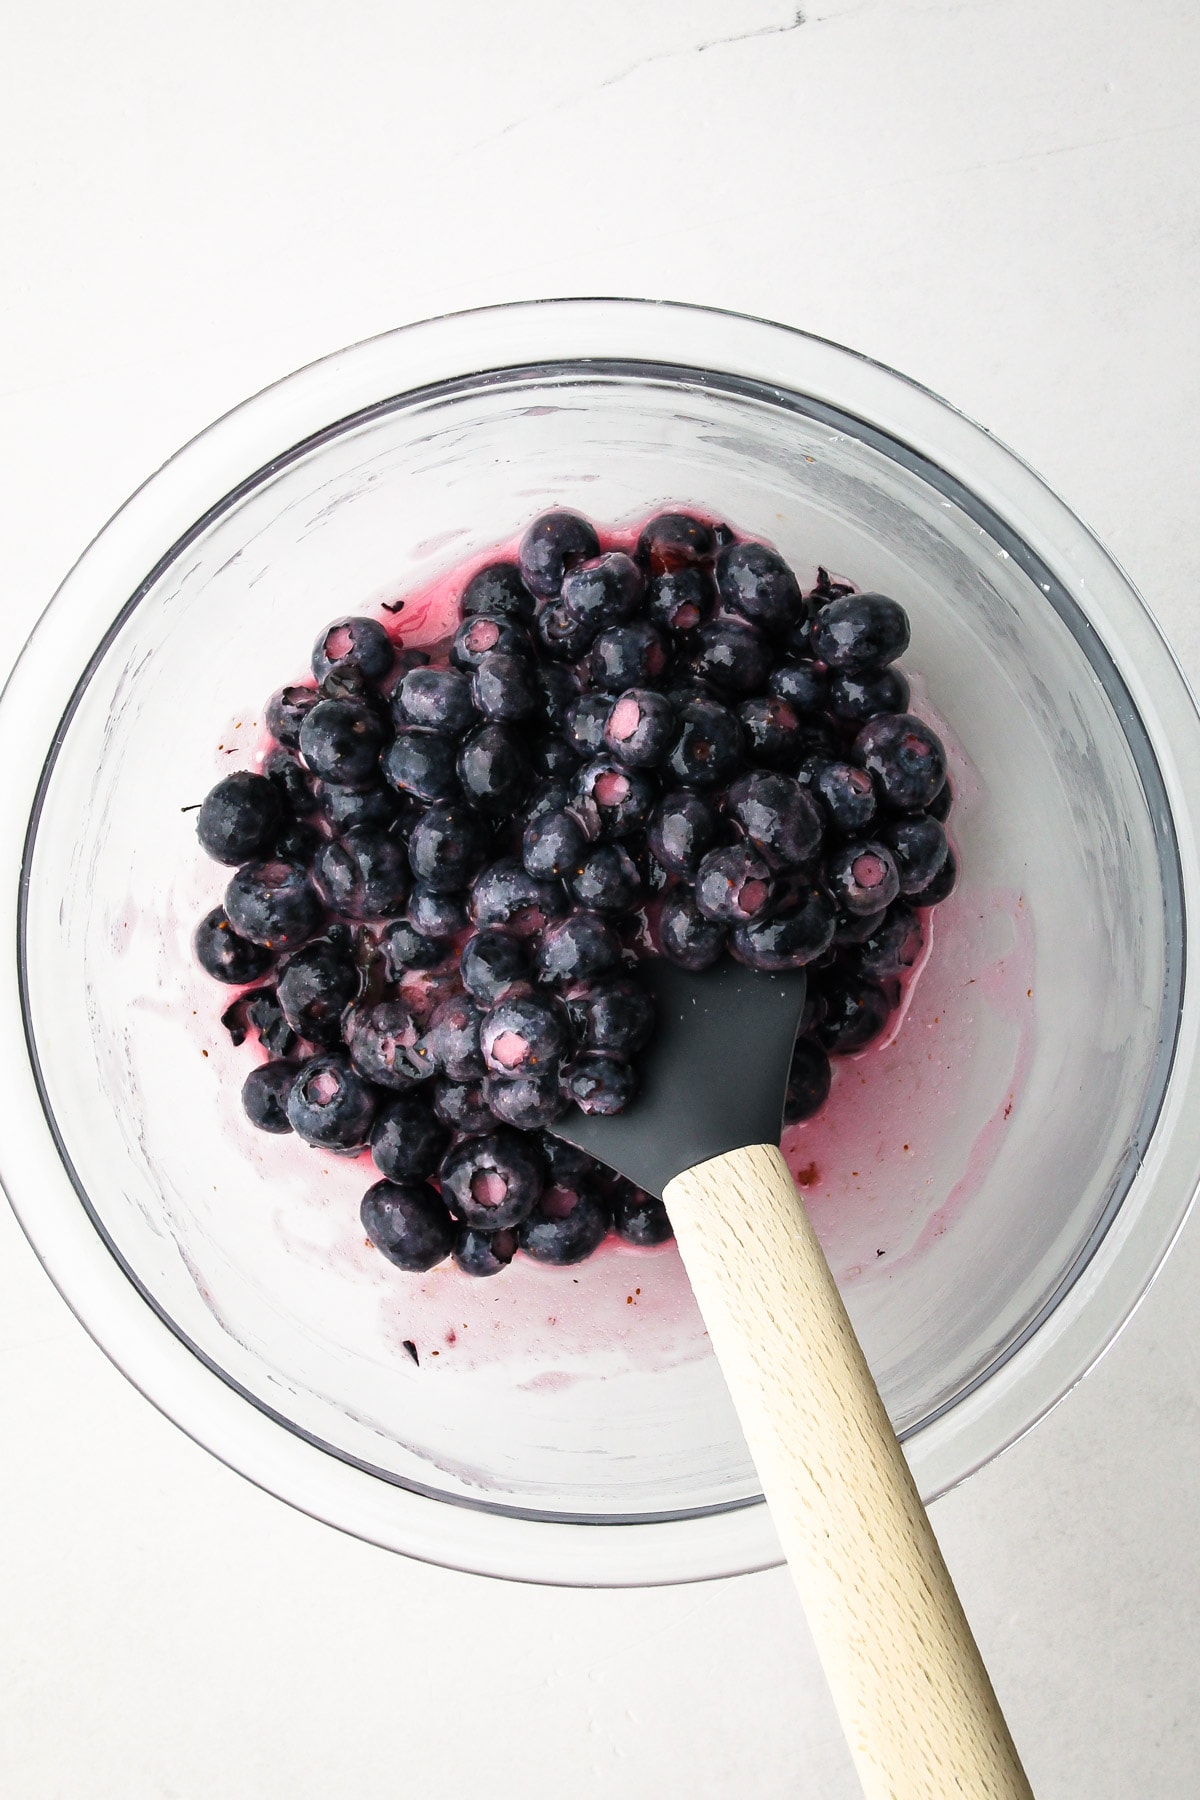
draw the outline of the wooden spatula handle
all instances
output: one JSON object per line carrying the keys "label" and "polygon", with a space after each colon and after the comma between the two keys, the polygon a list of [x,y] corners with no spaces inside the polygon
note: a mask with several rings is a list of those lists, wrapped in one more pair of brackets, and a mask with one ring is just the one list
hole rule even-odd
{"label": "wooden spatula handle", "polygon": [[815,1234],[779,1150],[766,1146],[727,1153],[674,1178],[663,1193],[691,1284],[726,1379],[826,1672],[867,1800],[1032,1800],[1031,1791],[920,1498]]}

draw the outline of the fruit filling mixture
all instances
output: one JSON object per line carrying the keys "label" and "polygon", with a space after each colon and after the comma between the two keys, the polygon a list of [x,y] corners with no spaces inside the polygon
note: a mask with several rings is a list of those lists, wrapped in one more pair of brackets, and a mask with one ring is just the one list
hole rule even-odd
{"label": "fruit filling mixture", "polygon": [[808,593],[775,550],[686,512],[660,513],[633,538],[601,535],[580,515],[558,510],[533,521],[512,561],[494,561],[463,578],[459,626],[441,656],[405,647],[402,615],[339,618],[317,640],[310,683],[281,687],[265,710],[272,743],[259,772],[232,773],[203,800],[196,829],[205,852],[237,871],[194,935],[195,954],[208,975],[242,990],[223,1016],[236,1044],[253,1035],[267,1056],[246,1077],[241,1102],[254,1125],[352,1156],[369,1150],[378,1174],[360,1207],[367,1238],[400,1269],[423,1272],[449,1257],[468,1275],[495,1275],[520,1251],[547,1264],[576,1264],[610,1233],[647,1248],[672,1236],[664,1205],[551,1133],[566,1112],[619,1113],[638,1093],[638,1058],[654,1034],[654,1004],[637,971],[647,954],[702,972],[727,955],[764,972],[808,968],[809,990],[788,1084],[785,1124],[812,1117],[830,1093],[830,1057],[858,1053],[884,1032],[924,947],[923,912],[951,893],[957,870],[944,825],[951,804],[942,743],[909,708],[909,685],[896,663],[910,639],[902,605],[820,572]]}

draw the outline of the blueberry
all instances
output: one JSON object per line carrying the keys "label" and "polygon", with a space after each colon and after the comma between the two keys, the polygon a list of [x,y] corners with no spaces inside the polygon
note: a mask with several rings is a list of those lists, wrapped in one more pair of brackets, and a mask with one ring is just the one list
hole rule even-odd
{"label": "blueberry", "polygon": [[958,867],[954,850],[948,848],[947,854],[937,874],[927,886],[919,891],[908,896],[912,905],[918,907],[927,907],[939,904],[952,893],[957,883]]}
{"label": "blueberry", "polygon": [[557,1068],[509,1077],[489,1076],[483,1085],[486,1099],[494,1118],[501,1123],[525,1131],[548,1128],[569,1109],[570,1102],[561,1091]]}
{"label": "blueberry", "polygon": [[451,736],[459,736],[477,721],[470,677],[456,669],[425,668],[411,670],[394,691],[392,703],[394,717],[398,726],[416,726]]}
{"label": "blueberry", "polygon": [[738,714],[745,732],[749,755],[753,761],[773,768],[794,769],[807,751],[807,735],[799,716],[788,702],[773,695],[756,695],[740,704]]}
{"label": "blueberry", "polygon": [[351,1149],[361,1147],[367,1142],[378,1106],[374,1090],[354,1068],[343,1052],[328,1052],[317,1055],[300,1065],[287,1099],[287,1117],[298,1136],[320,1148]]}
{"label": "blueberry", "polygon": [[919,811],[928,807],[938,794],[945,780],[945,752],[940,740],[921,720],[910,714],[881,714],[866,723],[854,741],[853,760],[870,772],[881,798],[889,805],[901,811]]}
{"label": "blueberry", "polygon": [[493,651],[480,659],[471,678],[471,692],[477,710],[493,722],[509,723],[524,720],[540,708],[541,691],[533,665],[523,658]]}
{"label": "blueberry", "polygon": [[899,876],[895,860],[886,846],[877,840],[855,839],[837,847],[828,856],[824,873],[826,886],[840,909],[854,917],[863,917],[881,912],[895,899],[899,891]]}
{"label": "blueberry", "polygon": [[825,813],[834,829],[846,835],[860,834],[872,823],[876,814],[875,790],[870,777],[865,770],[844,761],[816,759],[811,766],[810,787],[821,803]]}
{"label": "blueberry", "polygon": [[360,988],[360,973],[348,953],[325,939],[317,939],[293,954],[282,967],[277,990],[277,1001],[285,1021],[299,1037],[315,1043],[335,1043],[340,1035],[342,1013],[357,996]]}
{"label": "blueberry", "polygon": [[854,672],[882,667],[894,661],[908,647],[910,636],[907,614],[899,603],[881,594],[868,593],[847,595],[833,599],[819,611],[812,625],[811,640],[816,657],[833,669]]}
{"label": "blueberry", "polygon": [[837,912],[837,921],[833,941],[835,951],[853,950],[869,940],[881,927],[886,917],[886,908],[857,915],[840,908]]}
{"label": "blueberry", "polygon": [[494,1130],[495,1118],[488,1104],[483,1082],[455,1083],[443,1077],[437,1079],[433,1086],[433,1106],[436,1116],[452,1131],[462,1136],[476,1135]]}
{"label": "blueberry", "polygon": [[661,629],[682,635],[692,631],[710,619],[716,605],[716,589],[711,570],[699,567],[683,567],[654,576],[650,582],[646,610],[651,622]]}
{"label": "blueberry", "polygon": [[306,715],[318,701],[319,696],[314,688],[293,685],[284,687],[271,696],[265,708],[265,722],[267,729],[280,745],[293,749],[299,748],[301,726]]}
{"label": "blueberry", "polygon": [[527,747],[531,766],[535,774],[547,780],[562,780],[568,783],[577,771],[581,758],[565,738],[556,734],[548,734],[531,739]]}
{"label": "blueberry", "polygon": [[699,628],[688,641],[686,666],[697,679],[731,697],[747,695],[761,689],[764,685],[771,665],[771,651],[767,639],[750,624],[728,619],[718,619]]}
{"label": "blueberry", "polygon": [[293,820],[284,824],[275,841],[275,854],[285,860],[309,867],[326,840],[316,827],[304,821]]}
{"label": "blueberry", "polygon": [[355,920],[395,917],[403,912],[410,888],[409,860],[403,841],[373,828],[359,827],[324,845],[316,858],[313,871],[313,884],[330,909]]}
{"label": "blueberry", "polygon": [[521,579],[520,571],[515,563],[499,562],[485,566],[470,579],[462,595],[461,609],[464,616],[485,615],[528,621],[533,619],[536,601]]}
{"label": "blueberry", "polygon": [[808,790],[791,776],[775,772],[755,771],[736,780],[728,791],[727,813],[739,826],[772,869],[802,868],[815,857],[821,846],[823,827],[820,811]]}
{"label": "blueberry", "polygon": [[279,1134],[289,1132],[292,1128],[286,1109],[287,1097],[297,1073],[297,1064],[282,1061],[270,1061],[252,1070],[244,1082],[241,1093],[243,1107],[252,1124],[264,1131]]}
{"label": "blueberry", "polygon": [[476,877],[470,891],[470,916],[477,927],[518,923],[529,917],[558,918],[566,909],[566,895],[561,882],[536,879],[528,874],[521,863],[514,858],[505,858],[491,864]]}
{"label": "blueberry", "polygon": [[619,694],[628,688],[650,686],[660,678],[667,665],[667,648],[661,633],[647,620],[639,619],[625,624],[608,628],[597,637],[589,655],[588,668],[593,685],[613,694]]}
{"label": "blueberry", "polygon": [[671,1240],[674,1234],[663,1202],[622,1177],[618,1177],[608,1190],[614,1228],[623,1241],[642,1248],[650,1248]]}
{"label": "blueberry", "polygon": [[206,797],[198,811],[196,830],[202,847],[210,857],[223,863],[236,865],[265,854],[271,849],[283,820],[284,804],[280,789],[269,778],[240,770],[218,782]]}
{"label": "blueberry", "polygon": [[466,888],[484,861],[487,847],[486,835],[475,815],[466,806],[442,803],[429,808],[413,827],[408,844],[408,857],[413,875],[428,888],[441,892],[454,892]]}
{"label": "blueberry", "polygon": [[929,816],[934,818],[940,822],[944,823],[948,817],[953,803],[953,794],[950,781],[947,779],[926,810]]}
{"label": "blueberry", "polygon": [[332,667],[319,684],[318,693],[321,700],[348,701],[363,705],[382,722],[387,719],[387,705],[379,690],[362,670],[352,664]]}
{"label": "blueberry", "polygon": [[255,991],[246,1008],[246,1017],[258,1034],[260,1043],[272,1058],[289,1058],[297,1047],[298,1035],[286,1019],[275,989],[264,988]]}
{"label": "blueberry", "polygon": [[850,723],[861,723],[882,713],[900,713],[906,711],[910,700],[910,685],[900,669],[892,667],[855,673],[837,671],[830,680],[827,709],[835,718]]}
{"label": "blueberry", "polygon": [[307,767],[319,779],[352,787],[368,786],[376,779],[380,753],[387,736],[386,726],[374,709],[361,701],[349,699],[322,699],[308,712],[301,725],[300,748]]}
{"label": "blueberry", "polygon": [[568,611],[563,601],[557,600],[542,608],[536,619],[537,637],[548,655],[561,663],[574,663],[584,656],[594,643],[598,630],[596,623],[588,619],[582,619]]}
{"label": "blueberry", "polygon": [[510,932],[495,928],[486,928],[473,934],[462,949],[460,960],[461,979],[465,990],[482,1007],[491,1008],[516,985],[528,983],[532,974],[526,948],[522,941]]}
{"label": "blueberry", "polygon": [[456,669],[471,674],[486,656],[497,653],[518,657],[532,657],[532,644],[528,631],[514,619],[503,617],[478,616],[464,620],[455,633],[449,653],[449,660]]}
{"label": "blueberry", "polygon": [[712,527],[694,516],[683,512],[665,512],[650,520],[640,534],[637,547],[637,557],[652,575],[660,575],[709,561],[716,553],[717,545]]}
{"label": "blueberry", "polygon": [[543,1133],[541,1147],[547,1186],[577,1187],[582,1184],[599,1183],[608,1173],[604,1166],[588,1153],[571,1143],[550,1133]]}
{"label": "blueberry", "polygon": [[790,1067],[783,1112],[784,1125],[795,1124],[814,1116],[824,1104],[830,1091],[832,1074],[828,1056],[819,1045],[802,1036],[796,1040]]}
{"label": "blueberry", "polygon": [[457,769],[464,793],[473,805],[488,813],[508,815],[515,811],[532,782],[532,770],[520,740],[510,728],[499,724],[488,724],[465,741],[458,755]]}
{"label": "blueberry", "polygon": [[439,892],[418,881],[413,885],[409,898],[406,920],[417,933],[439,944],[466,929],[469,923],[467,904],[461,895]]}
{"label": "blueberry", "polygon": [[517,1224],[529,1215],[544,1189],[545,1167],[534,1140],[513,1130],[502,1128],[488,1134],[467,1139],[453,1147],[443,1160],[440,1171],[443,1195],[451,1211],[464,1224],[482,1230],[502,1230]]}
{"label": "blueberry", "polygon": [[891,906],[858,951],[856,961],[860,974],[882,984],[894,981],[906,974],[916,965],[924,945],[924,935],[920,921],[909,905],[900,900]]}
{"label": "blueberry", "polygon": [[527,588],[539,599],[551,599],[559,593],[565,574],[582,562],[599,555],[600,545],[593,527],[578,514],[562,510],[546,513],[535,520],[522,537],[518,551],[518,562],[521,575]]}
{"label": "blueberry", "polygon": [[604,915],[619,915],[631,911],[642,898],[642,883],[637,867],[625,849],[617,844],[602,844],[590,851],[572,876],[569,883],[572,895],[581,906]]}
{"label": "blueberry", "polygon": [[734,776],[744,760],[745,748],[744,729],[736,715],[717,701],[702,698],[686,702],[679,711],[680,731],[667,759],[666,772],[683,787],[710,787],[723,785]]}
{"label": "blueberry", "polygon": [[320,811],[337,833],[365,827],[387,832],[400,824],[403,817],[403,803],[399,796],[379,783],[362,789],[354,789],[332,784],[318,783],[318,800]]}
{"label": "blueberry", "polygon": [[487,1232],[463,1226],[459,1228],[453,1252],[453,1258],[458,1268],[465,1274],[476,1277],[486,1277],[499,1273],[510,1264],[518,1246],[518,1238],[515,1229]]}
{"label": "blueberry", "polygon": [[316,795],[317,784],[300,762],[290,751],[280,747],[269,752],[263,760],[262,772],[278,789],[286,807],[299,818],[313,813],[317,806]]}
{"label": "blueberry", "polygon": [[408,728],[399,730],[380,760],[384,777],[393,788],[428,804],[455,799],[461,795],[456,767],[457,745],[451,737],[422,729]]}
{"label": "blueberry", "polygon": [[564,577],[561,589],[561,605],[571,619],[581,624],[591,624],[596,632],[626,622],[640,610],[645,590],[644,576],[635,562],[623,552],[609,552],[579,564]]}
{"label": "blueberry", "polygon": [[582,1050],[627,1058],[635,1057],[652,1036],[655,1023],[655,1005],[651,994],[632,978],[616,975],[579,983],[567,991],[565,1002],[574,1035]]}
{"label": "blueberry", "polygon": [[720,831],[719,816],[711,805],[698,794],[684,790],[668,794],[662,801],[652,817],[648,830],[648,841],[654,855],[663,868],[676,875],[693,876],[703,855],[715,844]]}
{"label": "blueberry", "polygon": [[527,872],[537,880],[569,877],[581,865],[591,845],[588,835],[578,815],[564,809],[541,814],[526,827],[522,840],[522,861]]}
{"label": "blueberry", "polygon": [[925,815],[891,821],[880,831],[880,839],[891,852],[898,871],[900,894],[909,895],[925,891],[939,874],[948,854],[949,848],[945,831],[940,822]]}
{"label": "blueberry", "polygon": [[569,745],[582,757],[591,757],[605,751],[605,729],[613,703],[611,696],[606,693],[590,693],[581,695],[568,706],[564,726],[564,735]]}
{"label": "blueberry", "polygon": [[455,1246],[456,1231],[446,1206],[434,1188],[425,1181],[396,1182],[383,1180],[373,1185],[364,1196],[360,1211],[362,1225],[371,1243],[399,1268],[412,1273],[425,1272],[444,1260]]}
{"label": "blueberry", "polygon": [[610,1055],[586,1055],[579,1058],[564,1074],[564,1090],[584,1114],[591,1116],[610,1116],[623,1112],[638,1093],[637,1073],[631,1064]]}
{"label": "blueberry", "polygon": [[428,1061],[418,1054],[416,1047],[421,1035],[411,1010],[399,1001],[384,1001],[369,1005],[354,1006],[346,1015],[344,1026],[345,1043],[355,1068],[372,1083],[388,1089],[403,1089],[425,1079],[431,1072]]}
{"label": "blueberry", "polygon": [[607,839],[617,838],[643,829],[651,817],[657,795],[654,783],[644,772],[626,767],[611,756],[599,756],[582,766],[576,778],[575,795],[584,817],[595,816],[601,833]]}
{"label": "blueberry", "polygon": [[527,826],[547,814],[569,810],[574,792],[574,778],[578,768],[578,759],[573,758],[570,777],[556,776],[538,781],[524,803],[521,818],[522,827]]}
{"label": "blueberry", "polygon": [[805,607],[797,579],[781,557],[765,545],[757,543],[741,543],[728,546],[720,552],[716,566],[716,581],[721,602],[728,610],[739,613],[754,624],[769,632],[783,632],[804,615]]}
{"label": "blueberry", "polygon": [[821,1045],[829,1054],[846,1055],[859,1051],[881,1034],[888,1021],[890,1006],[885,990],[875,982],[847,973],[831,981],[827,977],[823,984],[826,1005],[824,1017],[816,1027],[816,1035]]}
{"label": "blueberry", "polygon": [[738,960],[754,969],[775,972],[805,967],[823,954],[833,940],[837,913],[830,898],[818,889],[810,887],[797,895],[768,918],[734,928],[730,940],[731,951]]}
{"label": "blueberry", "polygon": [[768,676],[768,691],[789,704],[799,716],[818,714],[827,704],[829,681],[827,673],[809,660],[790,660],[777,665]]}
{"label": "blueberry", "polygon": [[547,926],[541,934],[535,957],[537,977],[543,983],[564,986],[587,980],[618,968],[621,963],[620,944],[611,928],[595,915],[577,911],[561,921]]}
{"label": "blueberry", "polygon": [[675,891],[667,896],[661,909],[658,926],[658,937],[661,950],[668,960],[686,969],[700,971],[713,966],[724,952],[727,932],[724,927],[705,917],[699,910],[692,893],[683,891]]}
{"label": "blueberry", "polygon": [[539,663],[535,671],[540,693],[540,716],[554,732],[563,731],[569,708],[579,693],[578,678],[573,670],[558,663]]}
{"label": "blueberry", "polygon": [[484,1014],[480,1029],[480,1047],[488,1073],[504,1078],[556,1067],[571,1044],[570,1024],[566,1011],[556,998],[531,993],[516,993],[501,999]]}
{"label": "blueberry", "polygon": [[320,635],[313,649],[312,668],[317,681],[321,682],[334,670],[354,669],[373,682],[381,681],[391,672],[395,658],[395,650],[386,630],[375,620],[363,617],[348,617],[334,622]]}
{"label": "blueberry", "polygon": [[746,924],[764,916],[774,897],[774,886],[770,867],[752,844],[744,842],[709,851],[701,861],[696,875],[695,888],[696,905],[706,918],[721,924]]}
{"label": "blueberry", "polygon": [[469,997],[461,996],[444,1002],[435,1010],[428,1029],[415,1045],[414,1054],[429,1073],[444,1074],[457,1083],[482,1079],[485,1071],[480,1046],[481,1011]]}
{"label": "blueberry", "polygon": [[378,1115],[370,1137],[371,1155],[382,1176],[392,1181],[423,1180],[435,1174],[449,1143],[449,1129],[436,1115],[424,1092],[410,1092],[398,1095],[387,1103]]}
{"label": "blueberry", "polygon": [[555,1266],[571,1266],[591,1255],[608,1233],[610,1222],[609,1206],[599,1191],[589,1185],[547,1187],[533,1213],[524,1221],[519,1232],[520,1248],[535,1260]]}
{"label": "blueberry", "polygon": [[676,734],[677,723],[675,708],[667,697],[651,689],[631,688],[622,693],[612,705],[605,722],[603,734],[605,746],[623,763],[631,767],[653,767],[665,761]]}
{"label": "blueberry", "polygon": [[315,932],[321,916],[321,904],[308,879],[308,872],[302,865],[278,859],[249,862],[236,872],[227,888],[224,903],[228,921],[240,936],[277,952],[297,947]]}

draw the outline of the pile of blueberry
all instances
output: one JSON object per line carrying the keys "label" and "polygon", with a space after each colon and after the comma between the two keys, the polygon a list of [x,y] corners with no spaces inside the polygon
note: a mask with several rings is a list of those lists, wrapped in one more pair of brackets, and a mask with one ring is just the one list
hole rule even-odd
{"label": "pile of blueberry", "polygon": [[548,1263],[575,1263],[612,1229],[643,1246],[671,1236],[663,1205],[547,1131],[569,1107],[617,1113],[637,1092],[637,1057],[654,1030],[653,1001],[636,974],[639,956],[653,952],[700,972],[728,953],[756,970],[810,969],[809,993],[789,1083],[786,1120],[811,1117],[829,1093],[831,1054],[856,1052],[882,1031],[923,944],[920,912],[952,891],[956,869],[943,824],[951,803],[941,742],[908,708],[909,685],[894,663],[910,641],[902,606],[821,574],[807,595],[776,551],[686,513],[661,513],[643,529],[633,554],[607,550],[584,518],[556,510],[529,526],[514,562],[493,562],[465,583],[461,622],[443,660],[401,646],[377,619],[344,617],[322,633],[313,653],[314,684],[281,688],[265,714],[275,743],[258,774],[238,772],[217,784],[198,810],[198,836],[209,856],[237,867],[223,900],[196,929],[196,956],[210,976],[245,989],[224,1015],[237,1043],[253,1029],[270,1058],[247,1077],[242,1100],[253,1123],[341,1153],[369,1149],[382,1178],[365,1195],[361,1216],[370,1240],[401,1268],[424,1271],[449,1255],[469,1274],[494,1274],[520,1249]]}

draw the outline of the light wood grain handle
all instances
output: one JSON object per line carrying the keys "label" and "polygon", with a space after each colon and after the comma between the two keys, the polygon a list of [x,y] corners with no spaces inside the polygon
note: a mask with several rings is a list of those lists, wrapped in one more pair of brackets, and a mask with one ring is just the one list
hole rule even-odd
{"label": "light wood grain handle", "polygon": [[1032,1800],[1032,1794],[920,1498],[816,1236],[778,1149],[763,1146],[725,1154],[676,1177],[663,1192],[689,1278],[729,1388],[823,1663],[867,1800]]}

